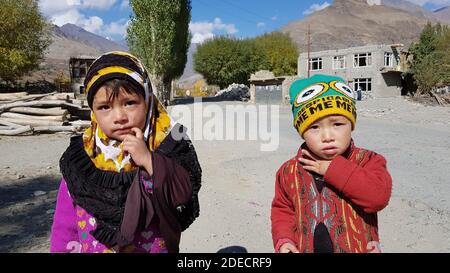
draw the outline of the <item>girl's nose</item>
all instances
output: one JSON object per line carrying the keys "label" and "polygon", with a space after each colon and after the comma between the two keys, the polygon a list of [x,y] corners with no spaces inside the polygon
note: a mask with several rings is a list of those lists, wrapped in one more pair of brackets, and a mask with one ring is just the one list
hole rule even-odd
{"label": "girl's nose", "polygon": [[114,123],[118,124],[116,123],[122,124],[128,121],[126,111],[120,107],[119,107],[115,109],[114,114]]}

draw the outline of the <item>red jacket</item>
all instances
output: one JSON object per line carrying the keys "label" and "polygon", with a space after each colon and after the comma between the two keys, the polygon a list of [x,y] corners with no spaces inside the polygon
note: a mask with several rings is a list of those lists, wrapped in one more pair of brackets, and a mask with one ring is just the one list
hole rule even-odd
{"label": "red jacket", "polygon": [[272,204],[271,216],[272,224],[272,236],[275,249],[278,252],[281,245],[286,242],[292,242],[300,252],[314,252],[313,239],[315,226],[319,223],[324,223],[328,230],[335,252],[376,252],[380,250],[379,243],[377,217],[376,213],[386,207],[391,196],[392,181],[386,167],[386,161],[383,156],[379,155],[374,152],[354,147],[353,143],[346,157],[340,156],[333,159],[324,177],[326,183],[321,193],[317,189],[312,175],[302,167],[297,158],[301,156],[301,147],[299,150],[297,156],[284,163],[278,171],[276,176],[275,195]]}

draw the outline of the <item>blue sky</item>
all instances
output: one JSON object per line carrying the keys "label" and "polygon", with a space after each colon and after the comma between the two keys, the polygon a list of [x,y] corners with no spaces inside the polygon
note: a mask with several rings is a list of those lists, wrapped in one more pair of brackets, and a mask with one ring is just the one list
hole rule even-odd
{"label": "blue sky", "polygon": [[[192,42],[200,42],[212,37],[225,34],[240,37],[252,37],[281,28],[290,21],[304,18],[305,16],[332,4],[333,0],[211,0],[192,0],[192,8],[190,28],[193,38]],[[126,28],[132,12],[128,0],[39,0],[40,8],[44,15],[57,25],[61,26],[66,23],[72,23],[80,26],[92,32],[114,40],[123,40],[126,33]],[[450,5],[450,0],[408,0],[431,10]]]}

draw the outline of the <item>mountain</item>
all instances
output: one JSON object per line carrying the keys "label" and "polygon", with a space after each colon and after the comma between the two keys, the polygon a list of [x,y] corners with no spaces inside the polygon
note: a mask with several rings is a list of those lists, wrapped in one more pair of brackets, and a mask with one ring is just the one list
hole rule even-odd
{"label": "mountain", "polygon": [[189,87],[194,85],[197,80],[203,79],[202,75],[195,72],[194,67],[194,57],[193,57],[197,50],[197,48],[199,44],[193,43],[192,42],[188,50],[187,57],[187,61],[183,74],[178,81],[181,87],[182,86]]}
{"label": "mountain", "polygon": [[374,5],[382,5],[402,10],[412,14],[430,19],[436,19],[433,12],[426,9],[420,6],[409,1],[403,0],[366,0],[369,5],[373,4]]}
{"label": "mountain", "polygon": [[396,8],[386,6],[380,4],[381,0],[335,0],[332,5],[322,10],[316,12],[310,15],[303,20],[299,21],[293,21],[281,28],[281,32],[288,33],[297,45],[301,52],[307,51],[307,40],[308,26],[310,26],[311,36],[311,47],[312,51],[316,51],[338,49],[373,44],[391,44],[403,43],[408,48],[413,41],[417,40],[423,28],[428,21],[436,22],[436,20],[413,14]]}
{"label": "mountain", "polygon": [[440,20],[445,22],[449,24],[450,24],[450,6],[446,6],[448,7],[444,7],[435,11],[434,12],[434,16]]}
{"label": "mountain", "polygon": [[103,37],[87,31],[79,26],[72,24],[64,24],[60,29],[66,36],[69,39],[80,42],[93,47],[103,52],[106,52],[118,50],[126,51],[129,49],[124,46],[113,41],[107,39]]}

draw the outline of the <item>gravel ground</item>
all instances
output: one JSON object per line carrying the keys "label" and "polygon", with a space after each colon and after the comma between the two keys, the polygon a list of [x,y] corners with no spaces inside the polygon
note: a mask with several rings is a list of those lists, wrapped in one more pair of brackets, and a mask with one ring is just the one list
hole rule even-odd
{"label": "gravel ground", "polygon": [[[450,164],[450,107],[425,106],[400,98],[374,99],[358,103],[358,119],[354,136],[356,145],[373,150],[385,156],[393,179],[393,194],[388,207],[379,213],[379,229],[384,252],[450,252],[450,178],[448,168]],[[191,227],[183,233],[180,248],[181,252],[216,252],[223,248],[231,246],[242,246],[249,252],[273,252],[270,230],[270,205],[273,197],[275,173],[281,164],[293,156],[302,142],[291,125],[292,119],[289,107],[282,106],[279,115],[279,146],[274,152],[260,152],[261,140],[226,141],[193,139],[203,170],[203,186],[200,193],[201,215]],[[64,134],[18,137],[0,137],[0,199],[0,252],[49,252],[49,235],[55,204],[55,199],[60,177],[58,165],[59,158],[69,142],[69,135]],[[228,105],[247,105],[244,103],[205,103],[204,106],[217,105],[223,110]],[[251,116],[249,122],[256,122]],[[187,105],[191,110],[194,105]]]}

